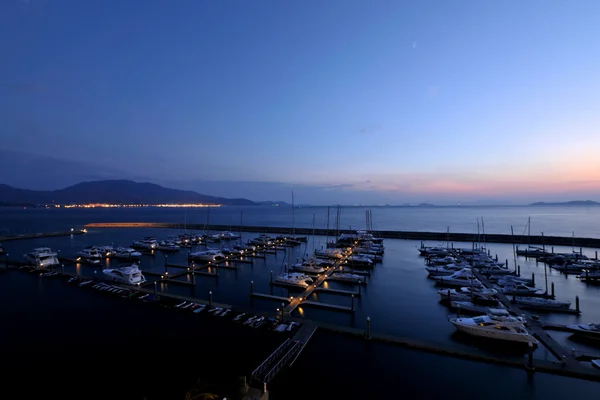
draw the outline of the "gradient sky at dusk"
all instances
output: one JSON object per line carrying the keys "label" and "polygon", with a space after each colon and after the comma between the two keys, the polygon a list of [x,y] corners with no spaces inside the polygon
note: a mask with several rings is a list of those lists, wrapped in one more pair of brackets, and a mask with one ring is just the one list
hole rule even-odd
{"label": "gradient sky at dusk", "polygon": [[369,204],[423,202],[438,204],[490,202],[498,204],[583,199],[600,200],[600,36],[599,1],[355,1],[351,0],[257,1],[157,1],[5,0],[0,3],[0,148],[6,156],[0,182],[32,189],[59,188],[85,179],[130,178],[216,195],[264,200],[289,200],[293,189],[300,204]]}

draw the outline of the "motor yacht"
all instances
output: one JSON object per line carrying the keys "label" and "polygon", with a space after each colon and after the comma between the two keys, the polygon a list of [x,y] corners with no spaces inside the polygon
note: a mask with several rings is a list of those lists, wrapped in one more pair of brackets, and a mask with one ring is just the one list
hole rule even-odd
{"label": "motor yacht", "polygon": [[319,266],[314,262],[311,260],[308,261],[305,261],[301,263],[293,264],[290,266],[293,270],[302,272],[319,274],[325,272],[325,270],[323,267]]}
{"label": "motor yacht", "polygon": [[30,253],[24,254],[24,258],[28,264],[40,268],[50,268],[56,266],[60,264],[57,253],[52,251],[51,248],[46,247],[34,248]]}
{"label": "motor yacht", "polygon": [[273,282],[302,288],[306,288],[313,282],[311,278],[305,275],[296,273],[286,273],[276,277]]}
{"label": "motor yacht", "polygon": [[116,282],[133,285],[139,285],[145,283],[146,279],[139,268],[137,264],[124,264],[112,269],[105,269],[102,271],[107,278]]}
{"label": "motor yacht", "polygon": [[467,287],[483,287],[482,283],[474,276],[470,268],[465,268],[461,270],[456,272],[449,276],[430,276],[440,285],[446,286]]}
{"label": "motor yacht", "polygon": [[371,258],[361,255],[355,254],[351,254],[345,261],[346,264],[349,264],[356,267],[363,268],[371,268],[375,265],[374,264]]}
{"label": "motor yacht", "polygon": [[120,247],[115,250],[115,253],[114,258],[124,260],[138,260],[141,258],[142,254],[134,249],[132,248],[128,248]]}
{"label": "motor yacht", "polygon": [[94,263],[96,264],[100,263],[100,262],[102,258],[102,254],[92,247],[88,247],[83,249],[77,253],[78,259],[79,262],[82,259],[88,262]]}
{"label": "motor yacht", "polygon": [[226,256],[218,250],[207,250],[205,251],[201,251],[189,253],[188,258],[193,261],[209,263],[214,263],[222,261],[226,259]]}
{"label": "motor yacht", "polygon": [[524,325],[526,322],[525,318],[507,316],[506,310],[500,310],[504,312],[497,312],[491,310],[490,314],[469,318],[462,318],[453,316],[449,317],[449,322],[453,324],[458,331],[474,336],[487,338],[517,343],[531,343],[537,346],[538,342],[526,329]]}
{"label": "motor yacht", "polygon": [[569,309],[572,303],[568,301],[560,301],[552,299],[543,298],[535,297],[516,297],[516,301],[520,306],[524,306],[533,308],[554,309]]}
{"label": "motor yacht", "polygon": [[113,246],[92,246],[92,248],[98,252],[102,256],[107,258],[111,258],[115,256],[116,255],[116,251]]}
{"label": "motor yacht", "polygon": [[495,289],[481,287],[477,288],[462,287],[458,289],[444,289],[438,290],[441,300],[460,301],[471,301],[469,300],[490,301],[495,300],[495,295],[499,292]]}
{"label": "motor yacht", "polygon": [[177,244],[173,242],[167,241],[160,241],[158,244],[157,249],[164,252],[175,252],[179,250],[180,246]]}
{"label": "motor yacht", "polygon": [[577,324],[567,325],[567,327],[575,333],[597,339],[600,339],[600,324],[594,323],[588,323],[586,324]]}
{"label": "motor yacht", "polygon": [[361,276],[355,274],[349,273],[336,273],[331,276],[334,280],[336,280],[345,281],[358,283],[362,281]]}
{"label": "motor yacht", "polygon": [[314,254],[318,257],[326,258],[339,259],[343,258],[344,257],[344,253],[341,249],[331,248],[327,248],[325,249],[316,249]]}
{"label": "motor yacht", "polygon": [[153,237],[146,237],[142,240],[138,241],[134,241],[132,245],[132,248],[153,250],[157,248],[159,244],[158,244],[157,240]]}

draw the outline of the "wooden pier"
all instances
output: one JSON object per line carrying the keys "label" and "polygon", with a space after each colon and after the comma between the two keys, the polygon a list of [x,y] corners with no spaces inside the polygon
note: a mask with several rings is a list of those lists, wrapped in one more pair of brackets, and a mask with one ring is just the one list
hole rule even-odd
{"label": "wooden pier", "polygon": [[261,298],[265,299],[274,300],[285,302],[291,302],[290,298],[282,296],[279,296],[267,294],[253,292],[251,295],[253,297]]}
{"label": "wooden pier", "polygon": [[353,295],[354,297],[358,297],[362,295],[362,291],[354,291],[342,290],[319,287],[314,290],[314,292],[320,292],[332,294],[346,295],[349,296]]}
{"label": "wooden pier", "polygon": [[314,301],[300,301],[302,302],[298,305],[301,306],[310,306],[324,308],[337,311],[354,312],[354,307],[336,305]]}
{"label": "wooden pier", "polygon": [[290,315],[301,303],[303,299],[307,299],[313,292],[317,288],[338,268],[336,267],[330,267],[329,269],[317,277],[317,281],[312,285],[309,286],[300,296],[293,299],[284,309],[284,314]]}

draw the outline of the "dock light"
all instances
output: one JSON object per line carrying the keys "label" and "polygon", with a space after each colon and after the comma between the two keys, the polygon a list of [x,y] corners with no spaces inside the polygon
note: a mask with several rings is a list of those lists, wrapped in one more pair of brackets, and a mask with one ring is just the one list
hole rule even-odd
{"label": "dock light", "polygon": [[293,296],[290,296],[290,300],[293,300]]}
{"label": "dock light", "polygon": [[71,228],[71,232],[75,231],[73,230],[75,229]]}
{"label": "dock light", "polygon": [[161,275],[161,279],[164,279],[164,275]]}
{"label": "dock light", "polygon": [[168,271],[167,272],[166,270],[165,275],[168,275]]}

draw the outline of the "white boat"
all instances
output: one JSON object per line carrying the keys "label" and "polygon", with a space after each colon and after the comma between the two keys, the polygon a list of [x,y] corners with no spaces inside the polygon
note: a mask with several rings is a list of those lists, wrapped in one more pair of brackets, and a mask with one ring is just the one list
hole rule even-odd
{"label": "white boat", "polygon": [[491,308],[498,307],[499,302],[498,304],[497,300],[495,305],[489,306],[484,305],[476,304],[470,301],[451,301],[450,305],[453,308],[459,310],[459,312],[471,313],[479,315],[483,314],[487,314]]}
{"label": "white boat", "polygon": [[329,258],[336,259],[340,259],[344,257],[344,254],[342,250],[333,248],[327,248],[325,249],[316,249],[314,253],[317,257]]}
{"label": "white boat", "polygon": [[226,256],[218,250],[208,250],[195,252],[190,253],[188,257],[191,260],[200,262],[213,263],[219,262],[225,260]]}
{"label": "white boat", "polygon": [[515,296],[523,295],[528,296],[526,295],[540,294],[540,289],[533,287],[528,286],[522,283],[507,282],[501,289],[501,293],[508,295],[517,295]]}
{"label": "white boat", "polygon": [[424,268],[428,271],[428,276],[449,276],[469,266],[451,264],[443,266],[429,267]]}
{"label": "white boat", "polygon": [[241,236],[238,234],[233,233],[229,231],[225,231],[220,234],[220,236],[222,239],[223,240],[235,240],[240,239]]}
{"label": "white boat", "polygon": [[600,369],[600,359],[595,359],[591,361],[592,366],[598,369]]}
{"label": "white boat", "polygon": [[460,301],[470,301],[471,299],[482,300],[495,300],[494,296],[498,293],[496,289],[487,288],[483,287],[477,288],[462,287],[458,289],[444,289],[438,290],[441,300]]}
{"label": "white boat", "polygon": [[374,265],[373,260],[369,257],[357,254],[351,254],[345,261],[346,264],[350,264],[351,266],[372,268]]}
{"label": "white boat", "polygon": [[273,239],[266,235],[262,234],[256,238],[250,239],[249,244],[260,246],[269,246],[273,245]]}
{"label": "white boat", "polygon": [[600,324],[592,323],[588,323],[586,324],[579,324],[567,325],[567,329],[568,328],[576,333],[600,339]]}
{"label": "white boat", "polygon": [[312,279],[306,275],[295,273],[286,273],[276,277],[273,282],[281,283],[287,285],[294,286],[302,288],[306,288],[312,283]]}
{"label": "white boat", "polygon": [[151,237],[147,237],[142,240],[133,242],[132,247],[136,248],[153,250],[157,248],[159,244],[158,243],[155,238]]}
{"label": "white boat", "polygon": [[244,250],[242,249],[230,248],[224,247],[219,251],[225,255],[237,256],[241,256],[244,254]]}
{"label": "white boat", "polygon": [[362,282],[362,280],[360,276],[355,274],[349,273],[335,273],[330,277],[336,280],[341,280],[351,282]]}
{"label": "white boat", "polygon": [[174,252],[179,250],[180,246],[177,244],[173,242],[167,241],[162,241],[158,243],[157,249],[164,252]]}
{"label": "white boat", "polygon": [[435,280],[439,284],[445,286],[468,287],[483,287],[482,283],[474,276],[470,268],[465,268],[449,276],[432,276],[431,278]]}
{"label": "white boat", "polygon": [[108,279],[118,282],[133,285],[139,285],[145,283],[146,279],[139,268],[137,264],[125,264],[113,269],[105,269],[102,271]]}
{"label": "white boat", "polygon": [[455,327],[459,331],[470,335],[475,336],[517,343],[531,343],[536,346],[538,342],[525,328],[523,318],[505,316],[501,317],[497,317],[493,315],[482,315],[472,318],[450,317],[449,320]]}
{"label": "white boat", "polygon": [[535,308],[554,309],[569,309],[571,305],[571,302],[565,301],[560,301],[552,299],[543,298],[535,297],[516,297],[516,301],[518,305]]}
{"label": "white boat", "polygon": [[57,253],[52,251],[51,248],[46,247],[34,248],[30,253],[24,254],[24,258],[28,264],[40,268],[49,268],[60,264]]}
{"label": "white boat", "polygon": [[115,253],[114,258],[125,260],[138,260],[142,255],[142,254],[134,249],[130,248],[129,248],[120,247],[115,250]]}
{"label": "white boat", "polygon": [[92,246],[92,248],[102,255],[102,256],[107,258],[114,257],[116,253],[116,251],[113,246]]}
{"label": "white boat", "polygon": [[311,260],[307,261],[305,261],[301,263],[293,264],[291,265],[291,269],[302,272],[319,274],[325,272],[325,270],[323,267],[319,266],[314,262]]}
{"label": "white boat", "polygon": [[77,256],[89,261],[95,261],[99,262],[102,258],[102,254],[98,252],[95,248],[91,247],[88,247],[83,249],[77,253]]}

